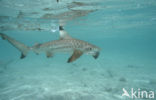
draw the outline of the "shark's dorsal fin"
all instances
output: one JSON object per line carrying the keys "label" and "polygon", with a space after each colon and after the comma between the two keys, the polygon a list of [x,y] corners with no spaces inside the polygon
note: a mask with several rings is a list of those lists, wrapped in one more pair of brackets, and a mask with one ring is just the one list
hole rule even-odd
{"label": "shark's dorsal fin", "polygon": [[70,37],[69,34],[64,30],[63,26],[59,26],[59,29],[60,39],[72,39],[71,35]]}
{"label": "shark's dorsal fin", "polygon": [[70,63],[74,61],[80,57],[83,53],[82,51],[78,50],[74,50],[73,54],[72,55],[68,60],[67,62]]}

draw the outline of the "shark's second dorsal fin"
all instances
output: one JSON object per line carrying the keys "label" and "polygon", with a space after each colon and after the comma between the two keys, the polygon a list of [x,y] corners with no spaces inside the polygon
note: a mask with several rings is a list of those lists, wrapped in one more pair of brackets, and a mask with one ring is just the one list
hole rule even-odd
{"label": "shark's second dorsal fin", "polygon": [[63,26],[59,26],[59,29],[60,39],[71,39],[73,37],[69,36],[69,34],[64,30]]}

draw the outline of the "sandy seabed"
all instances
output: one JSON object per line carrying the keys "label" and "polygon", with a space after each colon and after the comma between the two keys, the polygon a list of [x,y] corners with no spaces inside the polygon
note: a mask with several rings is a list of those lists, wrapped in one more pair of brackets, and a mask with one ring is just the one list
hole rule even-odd
{"label": "sandy seabed", "polygon": [[[153,68],[152,60],[150,64],[146,62],[142,63],[142,59],[139,63],[139,59],[135,58],[136,59],[130,57],[124,58],[128,56],[120,55],[115,55],[110,57],[106,55],[101,54],[98,60],[95,60],[89,56],[83,56],[75,62],[70,64],[66,63],[68,56],[66,55],[59,55],[53,58],[48,59],[43,55],[38,56],[29,54],[28,57],[22,60],[16,58],[14,59],[1,59],[0,66],[0,96],[1,100],[129,100],[129,98],[120,96],[123,94],[122,88],[125,88],[129,90],[133,88],[137,90],[138,88],[149,91],[156,89],[156,81],[154,77],[155,75]],[[116,57],[122,58],[117,60]]]}

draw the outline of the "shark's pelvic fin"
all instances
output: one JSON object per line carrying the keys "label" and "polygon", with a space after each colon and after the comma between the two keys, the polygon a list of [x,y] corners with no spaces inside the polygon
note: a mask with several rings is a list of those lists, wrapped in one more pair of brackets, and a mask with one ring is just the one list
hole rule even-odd
{"label": "shark's pelvic fin", "polygon": [[63,26],[59,26],[59,29],[60,39],[71,39],[73,37],[69,36],[69,34],[64,30]]}
{"label": "shark's pelvic fin", "polygon": [[83,53],[83,52],[79,50],[75,50],[72,55],[68,60],[67,62],[70,63],[74,61],[80,57]]}
{"label": "shark's pelvic fin", "polygon": [[30,49],[29,47],[22,43],[17,41],[14,39],[2,33],[0,33],[0,35],[2,38],[2,39],[6,40],[20,51],[21,51],[21,58],[20,56],[21,59],[25,58],[27,54]]}
{"label": "shark's pelvic fin", "polygon": [[52,52],[48,51],[46,53],[47,58],[49,58],[53,56]]}
{"label": "shark's pelvic fin", "polygon": [[26,57],[26,55],[22,53],[21,54],[20,60],[21,59],[22,59]]}

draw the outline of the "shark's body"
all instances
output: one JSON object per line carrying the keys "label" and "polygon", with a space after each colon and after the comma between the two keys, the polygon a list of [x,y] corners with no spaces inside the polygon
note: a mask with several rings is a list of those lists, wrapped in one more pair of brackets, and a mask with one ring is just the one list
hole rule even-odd
{"label": "shark's body", "polygon": [[14,46],[20,51],[21,51],[22,55],[21,53],[21,58],[23,58],[27,55],[28,51],[32,50],[33,51],[37,54],[39,54],[41,52],[46,52],[46,55],[48,58],[53,56],[54,53],[61,52],[69,52],[73,53],[71,57],[68,59],[68,63],[69,63],[76,60],[78,58],[83,54],[88,54],[92,55],[95,59],[98,58],[99,54],[99,50],[100,50],[99,48],[93,45],[81,40],[75,39],[69,36],[64,30],[62,26],[60,26],[60,39],[41,44],[37,44],[31,47],[29,47],[20,42],[19,42],[12,38],[2,33],[0,33],[1,38],[7,40],[9,42]]}

